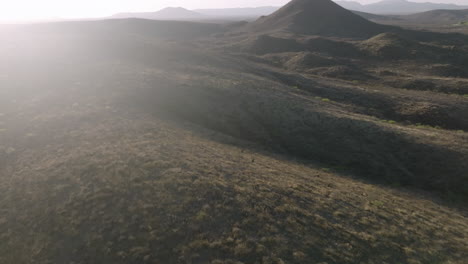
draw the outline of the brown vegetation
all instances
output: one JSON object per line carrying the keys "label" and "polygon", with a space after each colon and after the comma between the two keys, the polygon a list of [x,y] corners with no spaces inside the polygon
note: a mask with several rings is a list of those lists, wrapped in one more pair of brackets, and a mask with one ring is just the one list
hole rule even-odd
{"label": "brown vegetation", "polygon": [[[325,36],[299,35],[295,32],[244,32],[250,26],[128,20],[114,20],[5,27],[1,28],[0,62],[0,263],[37,264],[56,263],[263,263],[464,263],[468,257],[466,205],[468,198],[468,120],[467,77],[452,69],[464,69],[463,37],[435,41],[440,35],[409,36],[404,32],[354,38],[339,36],[343,31],[332,31]],[[293,1],[280,15],[296,4],[308,5],[309,1]],[[316,1],[328,8],[336,6],[326,1]],[[426,52],[437,54],[436,58],[425,56]],[[403,47],[415,47],[416,53]]]}

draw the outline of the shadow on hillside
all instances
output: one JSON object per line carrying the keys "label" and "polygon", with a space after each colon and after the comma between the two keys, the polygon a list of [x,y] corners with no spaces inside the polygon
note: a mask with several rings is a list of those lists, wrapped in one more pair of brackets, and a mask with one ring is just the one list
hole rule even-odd
{"label": "shadow on hillside", "polygon": [[182,86],[174,87],[167,86],[168,89],[148,90],[135,100],[138,107],[173,120],[183,120],[240,139],[258,143],[273,153],[286,155],[291,158],[297,158],[351,174],[371,181],[399,186],[409,186],[437,192],[445,197],[464,200],[468,198],[467,179],[467,162],[465,153],[460,153],[441,146],[419,143],[413,138],[373,123],[337,113],[327,113],[319,110],[313,102],[284,95],[279,96],[272,91],[246,90],[219,90],[215,88]]}
{"label": "shadow on hillside", "polygon": [[[374,93],[367,90],[349,86],[330,85],[318,84],[313,80],[298,74],[290,74],[264,70],[266,71],[257,74],[269,76],[289,86],[295,87],[311,95],[330,99],[342,103],[348,104],[354,107],[354,111],[387,120],[394,120],[400,122],[405,122],[415,124],[421,124],[453,130],[461,130],[468,131],[468,118],[462,113],[468,110],[467,105],[461,105],[453,102],[444,104],[439,101],[433,102],[427,98],[409,98],[402,96],[395,100],[395,94],[392,95],[384,93]],[[404,113],[404,107],[412,106],[415,108],[421,106],[419,111],[414,111],[410,113]]]}

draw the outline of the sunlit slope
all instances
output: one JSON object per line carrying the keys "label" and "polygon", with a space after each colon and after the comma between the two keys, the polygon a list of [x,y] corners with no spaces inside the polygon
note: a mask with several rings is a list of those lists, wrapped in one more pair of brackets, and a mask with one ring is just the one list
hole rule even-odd
{"label": "sunlit slope", "polygon": [[[345,104],[317,98],[302,90],[284,84],[254,65],[235,58],[171,41],[168,37],[149,38],[133,32],[121,32],[115,35],[68,31],[52,32],[50,28],[35,35],[17,33],[1,44],[0,55],[9,62],[0,61],[0,236],[0,263],[361,263],[463,263],[467,256],[468,223],[463,212],[443,206],[437,196],[463,198],[466,134],[442,130],[429,130],[384,123],[370,116],[354,112]],[[362,179],[394,184],[392,188],[372,184]],[[419,193],[418,188],[433,191]]]}
{"label": "sunlit slope", "polygon": [[[173,125],[139,112],[128,112],[111,104],[98,107],[76,106],[72,109],[63,108],[60,115],[37,112],[32,116],[44,123],[34,122],[36,135],[18,135],[17,139],[29,143],[30,148],[11,150],[2,171],[1,191],[2,197],[1,237],[0,260],[6,263],[58,263],[72,260],[76,263],[208,263],[217,259],[219,263],[230,263],[229,259],[247,263],[262,261],[297,263],[324,261],[338,263],[360,261],[366,263],[415,261],[421,263],[450,260],[462,264],[466,254],[467,221],[464,216],[418,197],[363,183],[326,172],[318,167],[307,167],[281,157],[274,157],[251,149],[249,145],[211,131],[188,125]],[[34,143],[36,137],[42,137],[41,141]],[[57,125],[65,131],[58,132]]]}

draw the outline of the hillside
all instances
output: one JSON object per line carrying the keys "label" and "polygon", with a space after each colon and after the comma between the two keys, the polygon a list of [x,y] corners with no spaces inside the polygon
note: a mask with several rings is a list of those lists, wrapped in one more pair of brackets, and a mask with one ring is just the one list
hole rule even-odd
{"label": "hillside", "polygon": [[[130,20],[125,30],[114,30],[121,21],[100,22],[99,27],[81,23],[35,26],[13,29],[7,33],[11,41],[0,43],[0,55],[9,59],[0,63],[2,89],[0,99],[1,126],[0,185],[2,215],[0,219],[1,239],[8,242],[0,244],[0,262],[5,263],[254,263],[260,261],[273,263],[354,262],[442,262],[463,263],[467,250],[468,223],[462,212],[441,205],[428,194],[413,192],[400,186],[419,186],[424,189],[441,191],[446,188],[454,196],[465,186],[456,173],[465,172],[463,158],[468,151],[466,134],[453,131],[422,128],[385,122],[354,109],[360,102],[343,101],[355,97],[344,94],[358,91],[339,81],[329,84],[324,81],[295,88],[272,76],[260,66],[217,53],[167,41],[187,38],[153,31],[161,22]],[[136,30],[143,22],[153,29],[151,36]],[[393,182],[393,188],[373,184],[372,181]],[[429,95],[425,100],[448,100],[449,97]],[[408,99],[396,94],[400,103],[409,103]],[[109,32],[114,40],[115,45],[108,46]],[[381,101],[384,95],[379,92],[372,95]],[[24,50],[31,43],[37,43],[35,47]]]}
{"label": "hillside", "polygon": [[354,11],[352,12],[366,19],[377,23],[381,23],[396,22],[403,20],[405,16],[389,15],[381,15],[363,12],[358,11]]}
{"label": "hillside", "polygon": [[[296,0],[274,14],[254,23],[215,24],[210,23],[132,19],[0,26],[0,140],[0,263],[29,264],[159,264],[196,264],[408,263],[415,264],[438,263],[464,264],[468,258],[468,55],[468,36],[400,30],[371,23],[325,0],[315,1]],[[345,22],[362,23],[360,29]]]}
{"label": "hillside", "polygon": [[316,34],[327,35],[336,35],[344,37],[355,37],[370,36],[382,30],[383,27],[373,23],[343,8],[329,0],[318,0],[314,1],[302,0],[293,0],[281,9],[269,16],[260,19],[251,25],[252,29],[257,32],[264,32],[268,33],[277,32],[289,32],[297,34],[312,35]]}
{"label": "hillside", "polygon": [[365,5],[362,4],[358,2],[352,1],[333,1],[344,8],[349,9],[347,10],[358,11],[364,10]]}

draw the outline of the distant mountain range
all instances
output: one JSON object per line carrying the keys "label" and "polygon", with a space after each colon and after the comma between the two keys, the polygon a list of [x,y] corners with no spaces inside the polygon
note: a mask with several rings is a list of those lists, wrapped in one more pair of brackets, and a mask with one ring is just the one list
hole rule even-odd
{"label": "distant mountain range", "polygon": [[144,19],[163,20],[201,20],[205,18],[205,15],[199,13],[194,11],[189,10],[179,7],[169,7],[155,12],[151,12],[129,13],[120,13],[112,16],[111,18],[140,18]]}
{"label": "distant mountain range", "polygon": [[453,4],[432,3],[428,2],[424,3],[417,3],[404,0],[383,0],[383,1],[367,5],[363,5],[357,2],[353,1],[336,1],[336,3],[347,9],[369,13],[376,14],[410,14],[424,12],[434,10],[442,9],[453,10],[468,9],[468,6],[461,6]]}
{"label": "distant mountain range", "polygon": [[[232,20],[239,19],[255,19],[262,16],[266,16],[278,11],[281,7],[265,6],[266,7],[246,8],[207,9],[190,10],[180,7],[170,7],[154,12],[125,13],[121,13],[111,16],[111,18],[137,18],[159,20],[177,20],[194,21],[224,19]],[[411,2],[404,0],[383,0],[381,2],[365,5],[352,1],[334,1],[339,5],[350,10],[363,12],[373,14],[411,14],[441,9],[454,10],[468,9],[468,6],[461,6],[452,4],[420,3]]]}
{"label": "distant mountain range", "polygon": [[412,14],[404,15],[381,15],[373,14],[357,11],[352,11],[356,14],[369,20],[377,23],[388,24],[399,24],[430,25],[464,25],[468,24],[468,8],[463,10],[435,10],[424,12]]}
{"label": "distant mountain range", "polygon": [[237,8],[215,9],[199,9],[194,11],[207,16],[216,17],[257,17],[269,15],[277,11],[280,7],[266,6],[265,7],[247,8]]}
{"label": "distant mountain range", "polygon": [[219,19],[242,18],[256,18],[271,14],[279,9],[279,7],[275,7],[267,6],[268,7],[245,8],[207,9],[188,10],[180,7],[170,7],[154,12],[128,13],[122,13],[114,15],[110,18],[136,18],[160,20],[187,20],[191,21],[202,20]]}

